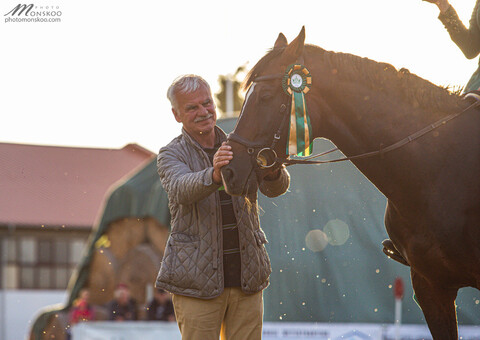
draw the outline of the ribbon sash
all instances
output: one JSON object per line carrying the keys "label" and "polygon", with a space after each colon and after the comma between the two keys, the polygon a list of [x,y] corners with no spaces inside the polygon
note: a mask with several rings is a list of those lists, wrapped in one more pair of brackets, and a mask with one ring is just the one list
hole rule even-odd
{"label": "ribbon sash", "polygon": [[[284,89],[291,97],[290,127],[287,148],[287,155],[309,156],[312,152],[313,145],[312,134],[312,129],[309,116],[307,110],[305,99],[305,94],[308,92],[311,85],[311,76],[307,69],[301,65],[291,65],[286,72],[284,82]],[[292,85],[292,78],[294,83]]]}

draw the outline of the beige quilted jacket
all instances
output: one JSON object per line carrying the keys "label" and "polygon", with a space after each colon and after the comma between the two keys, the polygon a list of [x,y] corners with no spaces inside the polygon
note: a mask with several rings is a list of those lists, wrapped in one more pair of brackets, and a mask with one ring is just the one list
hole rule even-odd
{"label": "beige quilted jacket", "polygon": [[[213,167],[208,157],[199,144],[183,130],[182,134],[160,150],[158,157],[158,170],[162,184],[168,194],[171,217],[171,231],[156,282],[156,286],[176,294],[202,298],[215,298],[223,292],[223,265],[221,222],[221,213],[219,201],[218,185],[213,182],[212,177]],[[266,288],[271,270],[270,262],[264,245],[267,241],[264,232],[260,227],[257,211],[257,193],[249,198],[251,202],[255,202],[251,208],[247,208],[244,197],[232,197],[239,232],[241,255],[241,281],[243,292],[254,293]],[[285,193],[289,185],[289,174],[284,168],[279,179],[272,181],[263,181],[260,191],[271,198]],[[216,126],[217,137],[226,140],[226,134]]]}

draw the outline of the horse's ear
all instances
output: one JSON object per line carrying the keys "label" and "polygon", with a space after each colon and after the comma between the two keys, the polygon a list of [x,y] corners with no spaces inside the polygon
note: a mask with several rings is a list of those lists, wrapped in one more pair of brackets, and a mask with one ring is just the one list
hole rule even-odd
{"label": "horse's ear", "polygon": [[281,33],[279,34],[274,46],[274,49],[281,48],[283,48],[287,46],[288,44],[288,42],[286,38],[283,34],[284,33]]}
{"label": "horse's ear", "polygon": [[305,26],[303,26],[298,36],[287,46],[283,55],[285,58],[289,60],[289,62],[293,60],[293,61],[303,54],[304,50],[305,42]]}

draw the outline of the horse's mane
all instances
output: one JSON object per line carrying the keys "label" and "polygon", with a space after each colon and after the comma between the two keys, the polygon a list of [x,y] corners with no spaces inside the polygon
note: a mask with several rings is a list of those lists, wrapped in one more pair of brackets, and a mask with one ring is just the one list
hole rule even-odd
{"label": "horse's mane", "polygon": [[246,77],[243,86],[244,90],[248,89],[249,86],[253,83],[255,78],[270,64],[270,62],[280,56],[283,52],[285,48],[273,48],[266,52],[266,56],[263,56],[249,72]]}
{"label": "horse's mane", "polygon": [[[319,58],[331,68],[337,70],[337,76],[343,79],[357,81],[376,91],[393,91],[404,98],[406,101],[415,107],[427,108],[442,111],[457,107],[459,96],[445,88],[437,86],[426,80],[419,77],[402,68],[398,72],[395,67],[387,63],[378,62],[350,54],[344,53],[331,52],[314,45],[306,45],[304,54]],[[271,49],[254,67],[249,73],[244,83],[244,88],[248,88],[254,80],[268,65],[271,62],[283,53],[284,48],[279,48],[275,49]]]}

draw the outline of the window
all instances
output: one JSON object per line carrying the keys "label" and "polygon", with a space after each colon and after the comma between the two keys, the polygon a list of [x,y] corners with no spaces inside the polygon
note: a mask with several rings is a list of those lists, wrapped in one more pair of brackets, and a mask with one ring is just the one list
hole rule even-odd
{"label": "window", "polygon": [[35,256],[37,252],[37,244],[33,238],[24,238],[20,240],[20,248],[19,259],[22,264],[34,264],[36,261]]}
{"label": "window", "polygon": [[43,237],[19,236],[1,239],[2,250],[0,255],[4,265],[0,277],[3,280],[1,285],[8,289],[66,289],[68,282],[73,271],[76,266],[81,260],[85,243],[85,238],[72,236],[66,237],[56,234]]}
{"label": "window", "polygon": [[16,243],[13,239],[4,237],[0,239],[1,258],[0,259],[0,287],[8,289],[14,289],[18,287],[18,267],[14,265],[16,258]]}

